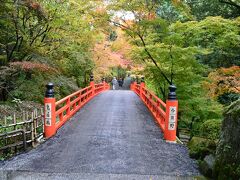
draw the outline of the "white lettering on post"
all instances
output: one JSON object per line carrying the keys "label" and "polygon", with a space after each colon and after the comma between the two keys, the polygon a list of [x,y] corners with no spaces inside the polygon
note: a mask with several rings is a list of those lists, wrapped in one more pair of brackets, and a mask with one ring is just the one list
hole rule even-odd
{"label": "white lettering on post", "polygon": [[45,106],[45,125],[47,126],[51,126],[51,119],[52,121],[51,116],[52,118],[51,113],[52,106],[51,108],[51,103],[46,103]]}
{"label": "white lettering on post", "polygon": [[169,119],[168,130],[175,130],[176,128],[176,110],[177,112],[176,107],[170,106],[169,113]]}

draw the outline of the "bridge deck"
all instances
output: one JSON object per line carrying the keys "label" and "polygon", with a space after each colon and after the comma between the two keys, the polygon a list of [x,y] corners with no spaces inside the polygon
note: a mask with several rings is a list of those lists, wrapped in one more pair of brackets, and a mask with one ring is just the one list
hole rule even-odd
{"label": "bridge deck", "polygon": [[97,96],[84,107],[69,121],[58,131],[57,135],[35,149],[20,155],[1,165],[1,169],[6,170],[15,170],[39,173],[43,172],[48,173],[75,173],[98,174],[102,174],[143,175],[187,176],[198,175],[195,162],[189,158],[187,149],[183,145],[166,143],[160,130],[155,124],[153,119],[149,112],[138,97],[132,91],[107,91]]}

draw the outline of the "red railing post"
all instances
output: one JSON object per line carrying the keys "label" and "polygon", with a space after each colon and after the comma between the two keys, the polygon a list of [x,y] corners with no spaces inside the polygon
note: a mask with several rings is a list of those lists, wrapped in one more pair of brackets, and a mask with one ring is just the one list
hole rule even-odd
{"label": "red railing post", "polygon": [[133,78],[130,86],[130,90],[134,91],[135,93],[136,83],[137,85],[136,81],[136,80],[137,79]]}
{"label": "red railing post", "polygon": [[105,78],[103,76],[102,80],[103,86],[103,90],[107,90],[107,85],[105,81]]}
{"label": "red railing post", "polygon": [[145,86],[145,82],[144,77],[141,78],[140,89],[140,98],[144,99],[143,98],[143,89]]}
{"label": "red railing post", "polygon": [[90,76],[90,84],[92,92],[91,96],[93,97],[95,94],[95,88],[94,77],[92,73]]}
{"label": "red railing post", "polygon": [[172,85],[170,85],[169,89],[170,91],[168,96],[168,100],[166,102],[166,115],[165,124],[164,137],[167,142],[176,142],[176,135],[177,127],[178,109],[178,101],[176,95],[176,86]]}
{"label": "red railing post", "polygon": [[45,94],[44,103],[44,136],[47,138],[49,138],[56,134],[56,125],[55,127],[56,121],[56,107],[55,103],[56,101],[54,97],[54,92],[53,87],[54,87],[53,83],[49,83],[46,85],[47,89]]}
{"label": "red railing post", "polygon": [[136,88],[137,82],[135,80],[133,83],[133,87],[132,87],[134,92],[136,92]]}
{"label": "red railing post", "polygon": [[149,95],[149,108],[151,112],[152,110],[153,105],[152,102],[152,97],[153,97],[151,93]]}
{"label": "red railing post", "polygon": [[136,84],[139,84],[139,76],[137,74],[136,79]]}
{"label": "red railing post", "polygon": [[69,97],[66,102],[67,108],[66,112],[68,117],[70,116],[71,109],[70,105],[71,101],[70,102],[70,97]]}

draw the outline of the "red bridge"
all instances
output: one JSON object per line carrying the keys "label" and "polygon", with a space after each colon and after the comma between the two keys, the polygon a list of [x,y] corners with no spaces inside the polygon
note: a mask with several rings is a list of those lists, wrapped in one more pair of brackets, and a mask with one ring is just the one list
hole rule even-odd
{"label": "red bridge", "polygon": [[191,179],[195,176],[199,175],[195,162],[189,158],[187,149],[184,145],[176,143],[177,139],[176,135],[177,123],[178,102],[175,94],[176,87],[171,84],[168,99],[165,103],[145,87],[143,80],[139,85],[135,82],[131,84],[130,91],[117,90],[109,91],[111,86],[104,81],[99,84],[94,84],[93,76],[89,86],[74,93],[58,101],[54,99],[54,87],[52,83],[48,83],[44,101],[45,105],[44,132],[45,136],[48,140],[38,147],[30,151],[5,162],[1,166],[2,177],[15,179],[127,179]]}

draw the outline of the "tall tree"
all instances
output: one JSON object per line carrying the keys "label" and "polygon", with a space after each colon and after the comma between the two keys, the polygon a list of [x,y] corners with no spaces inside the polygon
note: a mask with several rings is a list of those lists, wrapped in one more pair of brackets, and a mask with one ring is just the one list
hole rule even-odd
{"label": "tall tree", "polygon": [[202,1],[194,0],[186,0],[186,2],[191,9],[192,13],[196,18],[197,20],[201,20],[207,17],[208,16],[221,16],[225,18],[235,18],[239,16],[240,14],[240,1],[238,0],[234,1],[230,0],[200,0]]}

